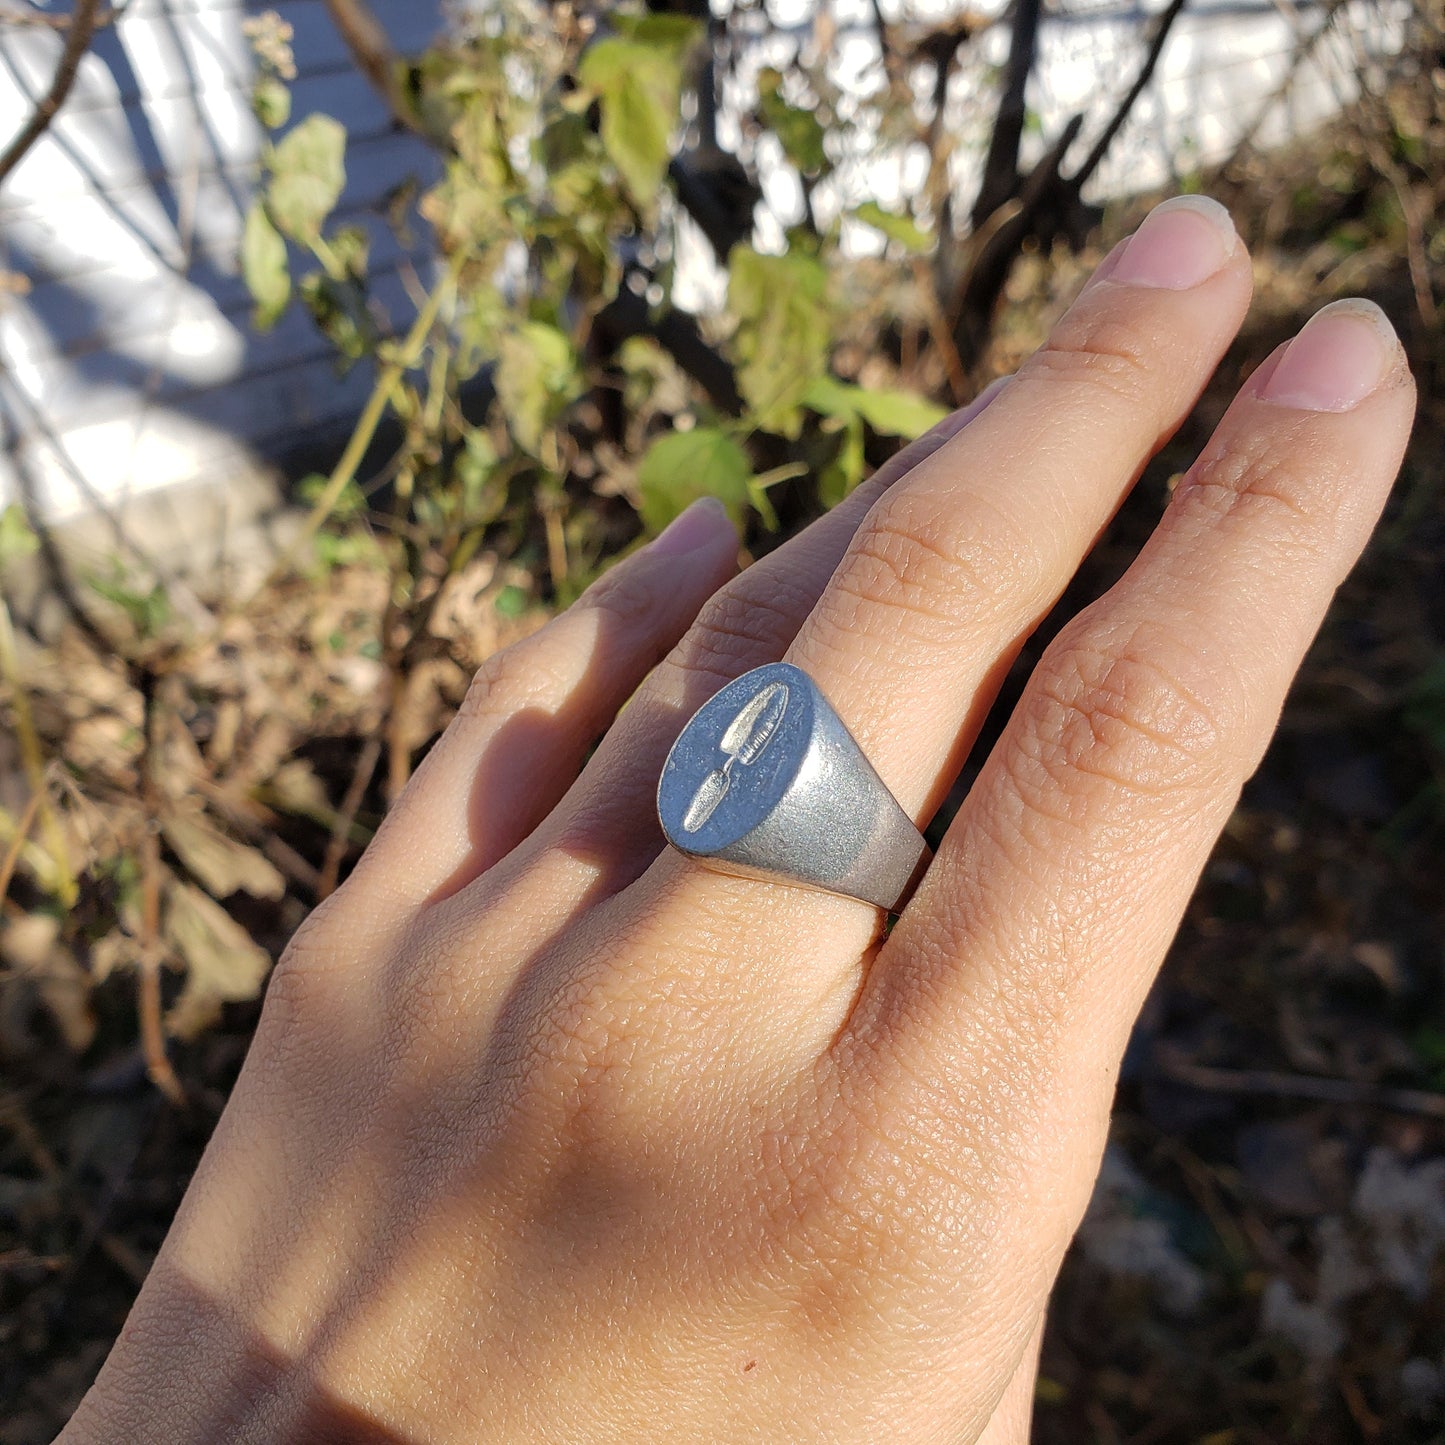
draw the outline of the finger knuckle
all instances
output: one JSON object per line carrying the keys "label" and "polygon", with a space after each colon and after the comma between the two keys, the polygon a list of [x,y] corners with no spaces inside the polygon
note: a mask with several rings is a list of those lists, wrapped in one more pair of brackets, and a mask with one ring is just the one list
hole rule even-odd
{"label": "finger knuckle", "polygon": [[1331,549],[1339,501],[1325,479],[1316,472],[1304,476],[1300,460],[1302,453],[1295,440],[1257,431],[1245,431],[1214,440],[1176,491],[1175,504],[1182,509],[1199,513],[1212,522],[1236,521],[1267,536],[1272,553],[1282,551],[1312,560]]}
{"label": "finger knuckle", "polygon": [[464,721],[492,716],[504,705],[502,699],[514,694],[527,680],[530,670],[526,664],[524,644],[515,644],[491,655],[481,663],[474,674],[458,711],[458,717]]}
{"label": "finger knuckle", "polygon": [[1022,368],[1020,377],[1041,377],[1047,381],[1081,384],[1130,406],[1137,406],[1157,389],[1158,359],[1148,337],[1135,322],[1110,310],[1094,311],[1064,317],[1045,343]]}
{"label": "finger knuckle", "polygon": [[673,656],[674,664],[687,673],[720,684],[765,660],[781,656],[797,626],[790,589],[781,583],[768,595],[753,587],[726,588],[711,599]]}
{"label": "finger knuckle", "polygon": [[582,605],[630,628],[649,627],[658,619],[660,598],[654,577],[625,563],[613,569],[595,583],[583,597]]}
{"label": "finger knuckle", "polygon": [[[879,505],[859,532],[823,598],[819,616],[825,625],[845,635],[886,626],[891,634],[900,628],[924,640],[955,629],[960,620],[996,611],[1004,594],[1028,589],[1028,576],[1038,567],[1034,551],[1019,537],[1017,527],[1000,509],[972,496],[950,521],[943,523],[932,507],[925,508],[902,494]],[[1008,589],[999,587],[1001,578],[1009,579]]]}
{"label": "finger knuckle", "polygon": [[1207,698],[1183,682],[1175,662],[1182,646],[1159,627],[1141,624],[1129,627],[1121,637],[1108,628],[1062,638],[1042,664],[1026,703],[1025,725],[1018,729],[1008,764],[1016,786],[1033,810],[1065,814],[1094,807],[1102,787],[1110,805],[1117,794],[1185,803],[1217,785],[1228,770],[1236,726],[1219,687]]}

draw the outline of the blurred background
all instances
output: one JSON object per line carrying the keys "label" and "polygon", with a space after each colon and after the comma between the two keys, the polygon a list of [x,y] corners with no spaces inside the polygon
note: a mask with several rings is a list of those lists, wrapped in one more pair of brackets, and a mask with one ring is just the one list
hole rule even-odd
{"label": "blurred background", "polygon": [[1256,305],[1195,415],[1146,474],[1004,686],[1001,717],[1058,623],[1119,576],[1240,381],[1320,304],[1364,293],[1392,315],[1422,383],[1418,429],[1387,517],[1311,652],[1271,751],[1226,830],[1134,1037],[1098,1191],[1055,1295],[1036,1398],[1036,1438],[1047,1442],[1445,1441],[1445,361],[1437,299],[1445,282],[1445,11],[1438,0],[983,0],[666,0],[634,6],[403,0],[0,0],[0,1445],[48,1442],[95,1374],[148,1267],[243,1057],[271,964],[302,917],[339,884],[488,653],[529,631],[702,492],[723,499],[757,557],[838,501],[885,456],[1033,351],[1105,251],[1163,194],[1204,190],[1229,205],[1254,257]]}

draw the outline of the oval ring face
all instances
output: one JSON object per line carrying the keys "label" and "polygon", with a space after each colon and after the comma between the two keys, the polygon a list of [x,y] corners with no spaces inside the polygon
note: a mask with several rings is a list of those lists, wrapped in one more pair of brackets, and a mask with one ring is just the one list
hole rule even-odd
{"label": "oval ring face", "polygon": [[812,683],[799,669],[780,663],[758,668],[727,685],[694,715],[672,748],[660,778],[658,798],[659,815],[668,840],[684,851],[705,855],[736,842],[765,820],[794,779],[807,751],[811,733]]}

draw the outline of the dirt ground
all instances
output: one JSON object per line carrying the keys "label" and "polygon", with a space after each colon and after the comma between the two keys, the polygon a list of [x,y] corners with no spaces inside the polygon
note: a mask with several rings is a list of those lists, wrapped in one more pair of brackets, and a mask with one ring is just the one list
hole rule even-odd
{"label": "dirt ground", "polygon": [[[1276,739],[1216,850],[1129,1048],[1100,1189],[1055,1292],[1038,1390],[1037,1437],[1043,1444],[1185,1442],[1195,1445],[1445,1441],[1445,608],[1445,338],[1428,302],[1445,291],[1441,233],[1410,234],[1388,178],[1347,142],[1332,140],[1289,162],[1241,160],[1209,187],[1234,207],[1257,258],[1257,307],[1195,416],[1141,482],[1059,610],[1063,616],[1120,574],[1239,381],[1322,300],[1357,292],[1379,299],[1399,325],[1423,386],[1419,427],[1386,520],[1338,599],[1292,695]],[[192,997],[171,1057],[187,1103],[178,1108],[149,1081],[136,1037],[136,977],[123,958],[97,983],[97,959],[72,951],[73,972],[26,973],[11,953],[0,999],[0,1445],[36,1445],[51,1438],[97,1370],[153,1257],[246,1050],[259,1005]],[[273,958],[305,912],[336,837],[342,870],[381,813],[380,779],[347,799],[378,717],[366,691],[385,599],[364,565],[346,565],[323,588],[287,583],[246,636],[221,640],[210,660],[217,705],[164,744],[214,756],[225,728],[238,732],[226,766],[235,833],[264,855],[272,872],[226,901],[244,935]],[[446,645],[414,702],[417,743],[436,731],[479,655],[535,622],[523,576],[484,556],[435,623]],[[37,718],[124,792],[143,718],[106,662],[75,637],[67,668],[36,697]],[[991,362],[1002,373],[1033,345],[1092,259],[1057,256],[1021,265]],[[1057,623],[1051,620],[1018,662],[996,712],[1000,716]],[[1101,247],[1138,216],[1124,208],[1106,219]],[[263,738],[257,717],[283,719]],[[33,950],[54,941],[41,922]]]}

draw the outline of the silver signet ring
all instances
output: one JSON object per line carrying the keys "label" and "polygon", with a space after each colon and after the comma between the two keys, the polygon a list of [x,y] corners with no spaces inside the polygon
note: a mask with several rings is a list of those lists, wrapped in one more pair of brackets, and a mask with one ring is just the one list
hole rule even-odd
{"label": "silver signet ring", "polygon": [[825,697],[807,674],[789,663],[774,663],[752,670],[723,687],[688,722],[669,753],[659,781],[657,811],[670,845],[710,868],[745,876],[776,879],[858,898],[893,912],[901,911],[931,857],[921,833],[887,789]]}

